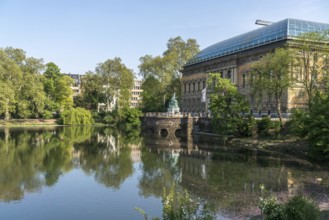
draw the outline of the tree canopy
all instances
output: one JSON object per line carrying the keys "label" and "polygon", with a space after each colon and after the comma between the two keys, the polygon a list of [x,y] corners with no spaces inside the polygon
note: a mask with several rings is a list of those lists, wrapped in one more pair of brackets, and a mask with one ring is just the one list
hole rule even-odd
{"label": "tree canopy", "polygon": [[[154,95],[153,86],[151,87],[143,85],[143,92],[142,96],[143,100],[143,111],[153,111],[155,108],[159,111],[164,111],[169,100],[173,93],[176,93],[179,99],[181,90],[180,84],[181,78],[181,70],[188,60],[192,58],[195,54],[199,52],[199,46],[195,39],[188,39],[185,41],[180,37],[176,37],[174,38],[170,38],[167,43],[167,49],[162,55],[156,56],[146,55],[140,58],[141,65],[139,65],[140,73],[144,80],[144,83],[149,84],[151,81],[157,85],[157,94],[159,98],[156,100],[151,98],[152,95]],[[151,76],[150,80],[147,79]]]}
{"label": "tree canopy", "polygon": [[252,68],[251,76],[252,90],[253,94],[257,96],[263,96],[268,95],[270,100],[272,95],[273,99],[274,97],[276,111],[278,115],[280,121],[282,124],[282,114],[281,105],[283,95],[295,84],[295,80],[292,76],[291,71],[293,67],[292,62],[293,61],[292,56],[289,50],[282,48],[278,48],[280,49],[276,49],[274,53],[269,53],[256,63]]}
{"label": "tree canopy", "polygon": [[311,109],[312,107],[313,99],[318,91],[324,88],[325,85],[328,80],[329,64],[329,37],[328,32],[311,32],[309,33],[305,33],[299,36],[294,44],[290,47],[293,55],[295,65],[294,69],[296,76],[297,81],[302,87],[306,93],[306,98],[308,102],[308,108]]}
{"label": "tree canopy", "polygon": [[129,106],[131,94],[130,91],[133,86],[134,80],[134,76],[133,71],[127,68],[122,62],[120,58],[117,57],[113,59],[109,59],[102,63],[99,63],[96,68],[96,74],[102,79],[103,91],[105,95],[106,107],[106,111],[111,111],[111,103],[116,101],[115,105],[119,107]]}
{"label": "tree canopy", "polygon": [[221,78],[220,74],[210,73],[208,80],[208,87],[211,91],[210,100],[210,104],[209,109],[211,110],[213,126],[218,133],[227,134],[238,134],[242,132],[241,128],[245,127],[244,124],[245,120],[242,114],[249,111],[249,104],[245,99],[238,91],[237,87],[233,84],[227,79]]}

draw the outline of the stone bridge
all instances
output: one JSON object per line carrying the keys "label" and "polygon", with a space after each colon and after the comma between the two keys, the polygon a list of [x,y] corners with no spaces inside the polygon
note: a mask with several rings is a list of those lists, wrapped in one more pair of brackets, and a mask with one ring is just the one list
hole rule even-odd
{"label": "stone bridge", "polygon": [[193,132],[204,131],[208,132],[211,131],[210,126],[210,119],[206,117],[202,117],[194,115],[188,114],[181,114],[159,113],[146,113],[144,117],[142,117],[142,127],[145,132],[149,134],[153,134],[156,137],[163,137],[170,138],[186,136],[190,136]]}

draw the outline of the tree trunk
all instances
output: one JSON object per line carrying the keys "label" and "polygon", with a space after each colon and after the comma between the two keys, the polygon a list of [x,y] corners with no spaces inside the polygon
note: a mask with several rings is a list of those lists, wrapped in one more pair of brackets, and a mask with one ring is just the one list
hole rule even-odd
{"label": "tree trunk", "polygon": [[276,109],[280,123],[281,128],[283,125],[282,121],[281,106],[281,101],[279,97],[276,97]]}
{"label": "tree trunk", "polygon": [[5,108],[5,116],[4,120],[7,121],[10,119],[9,106],[9,101],[7,98]]}

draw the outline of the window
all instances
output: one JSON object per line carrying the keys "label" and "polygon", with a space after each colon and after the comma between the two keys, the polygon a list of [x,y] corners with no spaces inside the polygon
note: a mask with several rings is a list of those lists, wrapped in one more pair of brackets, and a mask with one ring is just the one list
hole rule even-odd
{"label": "window", "polygon": [[227,73],[227,78],[230,79],[231,79],[231,70],[228,70]]}
{"label": "window", "polygon": [[195,87],[195,83],[193,83],[193,91],[196,91]]}
{"label": "window", "polygon": [[184,93],[186,93],[186,84],[184,84]]}
{"label": "window", "polygon": [[201,89],[200,86],[200,82],[198,82],[198,91],[202,90]]}
{"label": "window", "polygon": [[206,81],[203,81],[203,89],[206,88]]}
{"label": "window", "polygon": [[243,78],[242,87],[245,88],[246,86],[246,74],[243,74]]}

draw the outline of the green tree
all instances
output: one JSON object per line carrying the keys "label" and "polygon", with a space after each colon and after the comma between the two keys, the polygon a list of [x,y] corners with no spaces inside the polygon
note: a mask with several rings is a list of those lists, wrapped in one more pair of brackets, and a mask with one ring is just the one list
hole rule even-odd
{"label": "green tree", "polygon": [[71,108],[67,110],[65,110],[63,111],[60,116],[60,120],[61,124],[68,125],[77,125],[82,124],[84,125],[93,123],[93,120],[92,115],[90,111],[83,108]]}
{"label": "green tree", "polygon": [[15,93],[13,89],[13,86],[11,86],[5,83],[0,81],[0,114],[3,114],[5,120],[9,120],[10,118],[11,113],[13,112],[15,101]]}
{"label": "green tree", "polygon": [[148,76],[144,81],[141,87],[143,91],[141,95],[143,97],[142,100],[142,108],[144,112],[154,112],[165,111],[165,100],[159,102],[159,98],[163,95],[160,88],[161,84],[159,80],[153,76]]}
{"label": "green tree", "polygon": [[15,112],[15,105],[17,101],[17,95],[20,91],[22,82],[22,72],[21,70],[14,60],[13,60],[2,50],[0,50],[0,104],[1,102],[0,109],[0,114],[3,114],[6,120],[10,119],[11,115]]}
{"label": "green tree", "polygon": [[103,103],[106,101],[104,92],[102,91],[104,90],[103,85],[103,80],[101,76],[90,71],[89,70],[82,78],[81,84],[82,88],[82,101],[85,108],[92,110],[96,110],[98,106],[99,103]]}
{"label": "green tree", "polygon": [[329,145],[328,141],[329,135],[329,114],[328,110],[329,106],[329,96],[327,92],[322,94],[318,93],[313,97],[312,108],[309,113],[309,117],[306,113],[303,123],[307,124],[304,128],[307,132],[307,138],[310,144],[311,150],[316,155],[320,155],[329,158]]}
{"label": "green tree", "polygon": [[134,80],[134,75],[132,71],[125,66],[122,62],[120,58],[114,58],[113,60],[109,59],[102,63],[98,64],[96,68],[96,72],[101,78],[103,82],[102,84],[104,90],[106,105],[106,111],[111,111],[111,103],[114,104],[114,101],[119,108],[130,105],[130,99],[131,95],[130,91],[133,86]]}
{"label": "green tree", "polygon": [[51,62],[46,64],[46,69],[44,73],[45,80],[44,81],[44,88],[48,100],[46,100],[48,110],[53,111],[61,111],[65,109],[71,108],[73,106],[72,89],[70,88],[73,83],[73,79],[71,77],[61,74],[59,67],[55,64]]}
{"label": "green tree", "polygon": [[281,105],[283,95],[295,84],[295,80],[291,74],[292,66],[292,58],[291,53],[286,49],[280,48],[276,49],[274,53],[270,53],[265,56],[252,67],[251,77],[253,82],[252,81],[253,94],[258,95],[267,94],[274,97],[275,101],[275,106],[281,125],[282,123],[282,114]]}
{"label": "green tree", "polygon": [[[162,103],[167,103],[173,93],[177,94],[179,100],[180,92],[181,70],[188,60],[192,58],[195,54],[199,52],[199,46],[195,39],[189,39],[185,42],[180,36],[175,38],[169,38],[167,45],[167,50],[160,56],[154,57],[150,55],[146,55],[140,58],[141,63],[139,66],[141,76],[146,80],[147,78],[151,76],[159,81],[157,89],[162,98],[158,97],[158,100],[150,99],[146,97],[145,101],[143,96],[143,102],[145,107],[150,106],[161,106]],[[152,88],[148,88],[148,86],[143,86],[144,91],[145,91],[144,95],[152,94]],[[145,108],[144,111],[150,111],[150,109]],[[151,103],[147,103],[151,101]]]}
{"label": "green tree", "polygon": [[38,117],[43,112],[44,106],[45,94],[43,90],[43,84],[42,77],[41,73],[44,67],[42,59],[38,59],[31,57],[27,57],[25,53],[22,49],[8,47],[3,50],[7,57],[12,61],[19,67],[22,74],[20,75],[16,75],[16,79],[15,84],[16,85],[15,92],[16,93],[15,98],[16,101],[15,104],[14,116],[22,118],[33,117]]}
{"label": "green tree", "polygon": [[298,37],[296,42],[291,48],[296,65],[294,67],[297,81],[302,87],[306,92],[306,98],[308,102],[308,108],[311,109],[312,107],[313,99],[316,93],[324,87],[328,80],[329,64],[329,41],[328,32],[310,32],[302,34]]}
{"label": "green tree", "polygon": [[209,109],[211,110],[213,127],[215,128],[217,132],[224,134],[235,134],[239,133],[239,128],[244,127],[245,120],[242,114],[244,112],[248,112],[249,108],[249,105],[242,95],[238,91],[236,86],[229,81],[231,80],[227,79],[221,78],[220,74],[216,74],[210,73],[208,80],[208,88],[212,88],[212,92],[210,96],[210,104]]}

